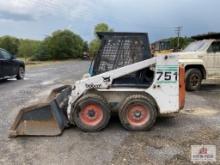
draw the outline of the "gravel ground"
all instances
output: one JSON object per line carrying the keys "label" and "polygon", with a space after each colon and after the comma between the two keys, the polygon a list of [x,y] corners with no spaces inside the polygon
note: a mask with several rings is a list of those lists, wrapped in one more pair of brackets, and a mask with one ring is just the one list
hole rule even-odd
{"label": "gravel ground", "polygon": [[76,80],[80,79],[82,75],[88,70],[89,62],[85,61],[67,61],[61,63],[40,67],[35,67],[27,70],[26,80],[22,81],[9,80],[4,82],[0,82],[0,164],[34,164],[38,165],[51,164],[101,165],[106,164],[122,165],[139,164],[137,165],[148,164],[162,165],[167,164],[192,164],[190,160],[190,146],[198,144],[209,144],[216,145],[217,149],[217,162],[214,164],[220,164],[220,85],[204,84],[201,91],[187,94],[185,109],[175,117],[171,118],[158,118],[155,126],[150,132],[129,132],[123,129],[117,117],[111,118],[111,123],[104,131],[95,133],[86,133],[82,132],[76,128],[72,128],[65,130],[62,136],[56,137],[21,137],[13,139],[8,138],[8,130],[16,115],[20,108],[30,104],[35,101],[45,98],[52,88],[65,84],[71,84]]}

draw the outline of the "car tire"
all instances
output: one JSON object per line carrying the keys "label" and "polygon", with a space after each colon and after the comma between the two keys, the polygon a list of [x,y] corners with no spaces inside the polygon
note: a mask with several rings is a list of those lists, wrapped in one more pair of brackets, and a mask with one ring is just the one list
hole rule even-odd
{"label": "car tire", "polygon": [[24,79],[25,74],[25,70],[23,66],[20,66],[18,70],[18,72],[16,77],[19,81],[20,80]]}
{"label": "car tire", "polygon": [[195,68],[193,68],[186,71],[186,73],[185,82],[186,80],[186,90],[189,91],[195,91],[200,89],[202,80],[202,74],[200,70]]}

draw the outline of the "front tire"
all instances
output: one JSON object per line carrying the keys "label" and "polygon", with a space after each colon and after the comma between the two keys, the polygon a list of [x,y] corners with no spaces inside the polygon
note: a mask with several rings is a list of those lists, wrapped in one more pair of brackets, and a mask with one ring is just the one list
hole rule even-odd
{"label": "front tire", "polygon": [[119,116],[122,126],[128,130],[135,131],[146,131],[150,130],[153,126],[156,120],[157,116],[157,110],[156,108],[149,98],[143,95],[131,95],[124,101],[119,111]]}
{"label": "front tire", "polygon": [[195,91],[200,89],[202,80],[202,74],[200,70],[195,68],[193,68],[186,71],[186,90],[189,91]]}
{"label": "front tire", "polygon": [[19,81],[20,80],[24,79],[25,73],[25,71],[24,67],[20,66],[18,70],[18,72],[16,77]]}
{"label": "front tire", "polygon": [[74,109],[72,115],[71,115],[74,122],[77,126],[77,127],[86,132],[92,132],[99,131],[105,128],[109,122],[111,114],[110,113],[110,109],[106,100],[101,96],[93,94],[88,94],[79,99],[74,107]]}

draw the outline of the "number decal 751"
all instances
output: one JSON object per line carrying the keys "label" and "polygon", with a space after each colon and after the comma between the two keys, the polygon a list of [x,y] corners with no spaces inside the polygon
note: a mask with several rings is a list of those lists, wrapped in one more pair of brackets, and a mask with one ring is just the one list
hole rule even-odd
{"label": "number decal 751", "polygon": [[164,71],[160,71],[156,72],[157,74],[157,81],[177,81],[177,75],[178,75],[177,71],[168,71],[162,72]]}

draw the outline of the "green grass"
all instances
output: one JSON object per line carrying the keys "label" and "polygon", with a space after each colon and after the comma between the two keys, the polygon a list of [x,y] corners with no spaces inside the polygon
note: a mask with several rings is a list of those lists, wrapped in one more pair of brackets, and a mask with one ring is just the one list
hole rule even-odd
{"label": "green grass", "polygon": [[[24,61],[27,68],[39,67],[53,64],[58,64],[64,62],[73,60],[74,59],[66,60],[58,60],[44,61],[34,61],[26,60],[26,62],[24,58],[22,58],[18,57],[17,59]],[[74,60],[78,60],[80,59],[76,59]]]}

